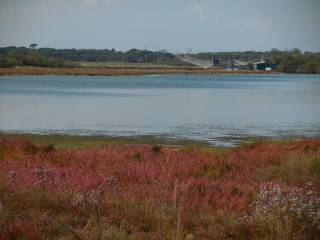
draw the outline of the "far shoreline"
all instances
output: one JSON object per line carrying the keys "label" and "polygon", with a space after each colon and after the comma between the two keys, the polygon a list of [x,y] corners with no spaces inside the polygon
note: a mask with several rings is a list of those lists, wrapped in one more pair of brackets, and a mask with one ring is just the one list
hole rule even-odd
{"label": "far shoreline", "polygon": [[160,68],[154,67],[149,68],[143,67],[120,67],[122,68],[114,67],[108,67],[104,68],[94,67],[84,67],[62,68],[38,67],[29,67],[0,68],[0,76],[39,75],[59,75],[82,76],[140,76],[157,74],[158,75],[179,75],[183,74],[188,75],[205,75],[228,74],[282,74],[274,71],[264,71],[242,70],[228,70],[211,68],[207,69],[196,68],[180,67],[158,67]]}

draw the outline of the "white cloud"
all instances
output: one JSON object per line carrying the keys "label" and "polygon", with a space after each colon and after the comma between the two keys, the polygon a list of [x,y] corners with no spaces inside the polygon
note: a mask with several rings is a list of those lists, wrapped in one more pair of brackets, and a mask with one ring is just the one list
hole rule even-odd
{"label": "white cloud", "polygon": [[204,2],[198,1],[192,5],[188,12],[193,15],[197,17],[199,19],[204,19],[206,10],[207,10],[207,6]]}

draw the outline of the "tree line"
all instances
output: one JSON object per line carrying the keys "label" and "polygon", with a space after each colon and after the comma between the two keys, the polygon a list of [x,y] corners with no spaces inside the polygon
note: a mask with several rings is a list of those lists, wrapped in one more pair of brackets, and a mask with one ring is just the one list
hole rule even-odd
{"label": "tree line", "polygon": [[128,51],[124,52],[113,49],[103,49],[99,50],[95,49],[66,49],[40,48],[36,49],[34,44],[30,44],[30,48],[22,47],[8,47],[0,48],[0,67],[27,66],[55,67],[78,66],[80,62],[91,62],[138,63],[156,63],[168,65],[185,65],[176,56],[163,50],[155,52],[155,51],[132,49]]}
{"label": "tree line", "polygon": [[50,56],[45,56],[35,49],[23,47],[7,47],[3,48],[0,48],[0,67],[7,67],[26,66],[49,67],[71,67],[76,65],[72,62],[61,57],[61,58]]}
{"label": "tree line", "polygon": [[95,49],[63,49],[43,48],[36,50],[44,56],[49,57],[62,58],[66,60],[73,61],[98,62],[108,62],[135,63],[157,63],[169,65],[179,65],[183,64],[175,55],[168,52],[164,50],[160,51],[150,51],[146,50],[132,49],[128,51],[117,51],[114,49],[103,49],[99,50]]}
{"label": "tree line", "polygon": [[261,60],[265,61],[267,66],[277,71],[287,73],[320,73],[320,53],[318,52],[315,53],[311,52],[302,52],[297,48],[289,50],[282,51],[274,48],[269,51],[261,52],[263,51],[255,51],[233,52],[207,52],[192,54],[193,57],[205,60],[209,60],[213,58],[211,57],[218,58],[221,62],[225,63],[231,60],[239,60],[249,62],[256,62]]}
{"label": "tree line", "polygon": [[[127,51],[118,51],[114,49],[65,49],[43,48],[36,48],[37,44],[30,44],[30,48],[24,47],[6,47],[0,48],[0,67],[29,66],[52,67],[72,67],[79,66],[79,62],[88,62],[141,63],[162,64],[176,66],[188,65],[172,54],[166,51],[154,51],[134,49]],[[190,54],[193,57],[205,60],[219,59],[224,67],[227,63],[233,60],[239,60],[249,62],[254,62],[262,60],[266,61],[267,66],[271,67],[276,71],[288,73],[320,73],[320,53],[306,52],[302,52],[298,49],[282,51],[278,49],[272,49],[268,51],[218,52],[206,52]]]}

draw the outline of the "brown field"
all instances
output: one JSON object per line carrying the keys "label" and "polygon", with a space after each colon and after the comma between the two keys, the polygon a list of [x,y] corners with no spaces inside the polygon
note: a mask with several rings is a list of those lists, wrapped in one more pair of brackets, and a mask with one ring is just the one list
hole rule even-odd
{"label": "brown field", "polygon": [[221,69],[216,69],[212,68],[208,69],[204,69],[189,67],[191,68],[183,67],[168,67],[164,66],[156,67],[154,65],[150,66],[111,66],[109,67],[85,67],[63,68],[34,67],[24,67],[4,68],[0,68],[0,76],[3,75],[77,75],[100,76],[134,76],[154,74],[203,74],[205,75],[216,74],[269,74],[274,72],[266,71],[254,71],[248,70],[228,71]]}

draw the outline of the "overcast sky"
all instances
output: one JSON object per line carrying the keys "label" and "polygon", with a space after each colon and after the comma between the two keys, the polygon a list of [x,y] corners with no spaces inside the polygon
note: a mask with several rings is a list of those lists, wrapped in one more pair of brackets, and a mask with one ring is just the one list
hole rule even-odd
{"label": "overcast sky", "polygon": [[320,0],[0,0],[0,46],[27,46],[31,43],[36,43],[41,47],[68,48],[114,48],[118,50],[126,50],[134,48],[154,50],[159,49],[166,49],[172,52],[186,52],[188,48],[192,48],[192,52],[207,51],[260,50],[268,50],[272,48],[289,49],[296,47],[303,50],[320,51]]}

